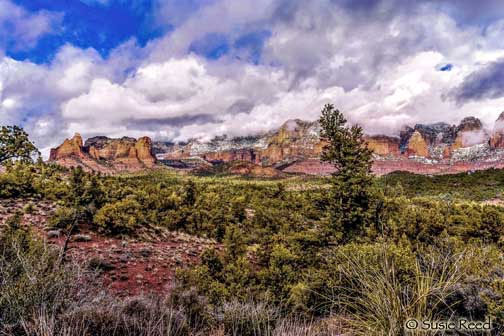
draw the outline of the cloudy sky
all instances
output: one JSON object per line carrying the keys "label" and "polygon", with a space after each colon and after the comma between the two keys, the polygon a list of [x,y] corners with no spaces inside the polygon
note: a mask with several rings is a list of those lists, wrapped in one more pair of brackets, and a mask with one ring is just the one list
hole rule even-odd
{"label": "cloudy sky", "polygon": [[24,126],[44,153],[77,131],[83,135],[138,136],[147,135],[159,140],[180,141],[195,137],[205,139],[221,134],[244,135],[269,130],[292,118],[316,120],[324,103],[331,102],[346,114],[350,121],[362,124],[368,133],[396,134],[403,125],[443,121],[455,124],[468,115],[478,116],[489,129],[504,107],[504,4],[497,0],[155,0],[0,0],[0,125],[16,124]]}

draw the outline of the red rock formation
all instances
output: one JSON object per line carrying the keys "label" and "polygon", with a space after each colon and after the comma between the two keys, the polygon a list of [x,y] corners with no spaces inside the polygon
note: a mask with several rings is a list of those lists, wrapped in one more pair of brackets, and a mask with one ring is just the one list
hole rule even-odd
{"label": "red rock formation", "polygon": [[460,125],[457,127],[455,140],[451,147],[451,150],[455,150],[461,148],[469,147],[478,144],[484,143],[488,139],[488,135],[486,133],[483,129],[483,125],[479,119],[472,117],[467,117],[462,120]]}
{"label": "red rock formation", "polygon": [[373,150],[376,155],[385,156],[400,156],[399,138],[390,137],[388,136],[378,135],[376,136],[366,136],[365,139],[369,149]]}
{"label": "red rock formation", "polygon": [[282,161],[287,161],[302,157],[318,157],[321,153],[324,145],[320,140],[318,133],[318,125],[313,122],[307,122],[297,119],[290,120],[283,124],[278,131],[272,133],[266,136],[265,142],[267,143],[267,147],[256,150],[256,162],[267,165],[273,165]]}
{"label": "red rock formation", "polygon": [[211,152],[203,154],[202,157],[205,160],[211,162],[224,162],[241,161],[256,162],[256,152],[252,149],[238,149],[236,150],[229,150],[218,152]]}
{"label": "red rock formation", "polygon": [[[373,173],[378,176],[385,175],[397,171],[403,171],[418,174],[436,175],[443,174],[455,174],[470,171],[484,170],[492,168],[499,169],[504,169],[504,161],[488,162],[463,162],[447,163],[429,164],[406,159],[397,160],[375,160],[372,167]],[[336,171],[334,167],[330,164],[316,159],[310,159],[294,163],[281,171],[288,173],[311,175],[326,176]]]}
{"label": "red rock formation", "polygon": [[141,169],[154,167],[156,163],[156,159],[152,153],[152,142],[150,138],[144,137],[137,140],[131,138],[113,139],[109,139],[105,137],[100,137],[89,139],[84,146],[81,135],[77,134],[71,139],[67,139],[61,146],[51,150],[49,161],[58,163],[64,166],[71,167],[80,166],[89,171],[99,171],[105,173],[112,173],[122,171],[136,171]]}
{"label": "red rock formation", "polygon": [[[318,123],[298,120],[290,120],[277,130],[262,135],[230,139],[225,136],[216,138],[208,143],[201,143],[193,140],[185,144],[162,143],[153,145],[148,137],[137,140],[131,138],[111,139],[100,137],[89,139],[82,146],[82,138],[78,135],[66,141],[59,147],[51,152],[51,160],[68,165],[82,165],[94,170],[110,169],[114,171],[125,170],[135,170],[154,166],[156,161],[152,153],[152,146],[168,166],[172,160],[177,165],[191,168],[194,164],[188,164],[186,160],[199,160],[206,164],[242,162],[238,165],[226,165],[232,173],[240,173],[249,175],[274,176],[278,169],[288,173],[297,173],[327,175],[335,170],[330,164],[320,162],[319,158],[325,144],[320,140]],[[419,123],[413,127],[405,127],[397,137],[381,136],[366,136],[365,140],[369,148],[373,150],[375,160],[373,171],[377,174],[384,174],[397,170],[428,174],[454,173],[469,170],[484,169],[503,166],[504,158],[504,112],[497,121],[491,137],[484,130],[481,122],[473,117],[464,118],[458,126],[441,123],[424,125]],[[269,172],[261,168],[272,169]]]}
{"label": "red rock formation", "polygon": [[407,154],[410,155],[419,156],[427,158],[431,155],[429,155],[428,145],[427,143],[419,131],[414,131],[407,143]]}
{"label": "red rock formation", "polygon": [[76,133],[73,138],[65,140],[62,145],[54,149],[51,149],[50,156],[50,161],[56,161],[62,158],[72,157],[79,158],[84,158],[85,156],[82,150],[83,146],[83,141],[81,135],[78,133]]}
{"label": "red rock formation", "polygon": [[490,139],[489,143],[492,149],[493,148],[499,148],[503,149],[504,147],[504,112],[502,112],[499,116],[495,123],[491,138]]}
{"label": "red rock formation", "polygon": [[[442,122],[428,125],[418,124],[413,128],[409,127],[404,128],[399,137],[379,136],[366,136],[365,140],[369,148],[374,151],[376,161],[373,169],[377,175],[397,170],[431,174],[457,172],[466,169],[477,169],[493,165],[480,162],[479,165],[473,161],[497,161],[490,157],[491,153],[471,154],[471,151],[460,152],[460,150],[479,143],[486,143],[486,135],[479,120],[472,117],[463,119],[459,126],[452,126]],[[229,139],[222,137],[213,141],[211,146],[199,143],[175,147],[172,153],[163,154],[166,158],[171,159],[198,156],[209,162],[219,162],[246,161],[265,166],[277,167],[285,172],[326,175],[334,171],[332,166],[318,160],[325,144],[321,142],[318,133],[319,129],[317,124],[296,120],[292,120],[287,122],[276,131],[257,137],[247,145],[240,142],[240,147],[236,149],[231,149],[235,143]],[[454,154],[458,155],[455,162],[451,162]],[[474,155],[479,159],[474,160]]]}
{"label": "red rock formation", "polygon": [[153,153],[152,140],[148,137],[142,137],[137,140],[134,147],[136,156],[140,162],[141,162],[147,167],[152,168],[156,163],[156,159]]}
{"label": "red rock formation", "polygon": [[326,176],[336,171],[335,167],[331,163],[323,162],[317,159],[309,159],[305,160],[299,161],[290,165],[281,171],[288,173],[312,175]]}

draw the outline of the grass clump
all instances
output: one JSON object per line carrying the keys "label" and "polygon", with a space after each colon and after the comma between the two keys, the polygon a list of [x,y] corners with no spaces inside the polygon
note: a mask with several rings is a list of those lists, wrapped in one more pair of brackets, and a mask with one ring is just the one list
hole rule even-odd
{"label": "grass clump", "polygon": [[52,248],[35,237],[34,233],[21,226],[21,218],[19,214],[8,220],[0,235],[0,326],[5,330],[15,334],[21,330],[21,322],[30,319],[32,315],[43,309],[53,312],[57,314],[65,311],[68,307],[68,298],[72,297],[74,302],[79,300],[83,292],[81,287],[84,277],[78,268],[71,265],[59,265],[58,259],[59,255],[59,250]]}

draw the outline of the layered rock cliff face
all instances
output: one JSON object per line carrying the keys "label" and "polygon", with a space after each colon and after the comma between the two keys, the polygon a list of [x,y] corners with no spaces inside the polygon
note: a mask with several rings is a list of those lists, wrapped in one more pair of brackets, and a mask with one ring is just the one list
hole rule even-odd
{"label": "layered rock cliff face", "polygon": [[161,143],[154,143],[154,149],[159,159],[166,160],[173,160],[197,156],[213,163],[237,161],[246,161],[265,166],[279,166],[290,163],[299,159],[320,156],[323,146],[319,137],[319,127],[317,123],[298,120],[290,120],[276,131],[259,136],[253,136],[234,138],[229,138],[225,136],[217,137],[208,143],[203,143],[193,140],[186,144],[180,145]]}
{"label": "layered rock cliff face", "polygon": [[395,157],[400,155],[400,142],[398,138],[391,137],[382,135],[378,135],[376,136],[366,136],[365,139],[367,143],[369,148],[377,155],[384,157]]}
{"label": "layered rock cliff face", "polygon": [[103,136],[91,138],[84,143],[80,134],[76,134],[73,138],[65,140],[62,145],[51,150],[49,161],[58,163],[67,167],[75,167],[79,166],[89,171],[98,171],[104,173],[112,173],[124,171],[136,171],[147,168],[153,168],[156,164],[156,159],[153,153],[153,148],[151,139],[147,137],[143,137],[139,139],[124,137],[120,139],[111,139]]}
{"label": "layered rock cliff face", "polygon": [[[425,174],[455,173],[464,171],[504,167],[504,112],[496,122],[492,132],[487,132],[478,118],[468,117],[462,120],[459,125],[450,125],[446,123],[418,124],[413,127],[404,127],[397,137],[380,135],[365,137],[368,147],[374,151],[374,162],[373,171],[377,174],[384,174],[399,170]],[[300,120],[289,120],[276,131],[253,137],[237,138],[218,137],[207,143],[200,143],[196,139],[180,145],[158,143],[154,143],[154,148],[160,160],[177,160],[198,157],[210,163],[241,161],[249,162],[266,167],[271,167],[290,173],[299,173],[325,175],[333,171],[332,166],[318,160],[325,144],[319,139],[320,128],[317,122],[308,122]]]}

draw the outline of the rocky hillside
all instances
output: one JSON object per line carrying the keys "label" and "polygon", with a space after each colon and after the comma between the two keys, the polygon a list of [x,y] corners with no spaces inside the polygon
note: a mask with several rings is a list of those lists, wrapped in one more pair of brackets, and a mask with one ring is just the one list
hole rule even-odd
{"label": "rocky hillside", "polygon": [[[485,130],[480,120],[474,117],[464,118],[459,125],[450,125],[446,123],[418,124],[413,127],[405,126],[397,136],[386,136],[382,135],[366,136],[366,141],[375,154],[374,172],[379,175],[398,170],[424,174],[434,174],[451,173],[492,168],[504,168],[504,113],[498,117],[493,130]],[[320,127],[316,122],[308,122],[296,119],[288,121],[277,130],[263,135],[252,137],[229,138],[225,136],[218,137],[209,142],[203,143],[193,140],[183,144],[154,143],[154,150],[161,161],[174,166],[198,159],[211,164],[239,161],[249,162],[265,167],[271,167],[289,173],[319,174],[324,175],[333,171],[331,166],[320,162],[318,158],[324,145],[319,138]]]}
{"label": "rocky hillside", "polygon": [[58,147],[51,150],[49,161],[57,163],[67,167],[74,167],[79,166],[89,171],[98,171],[104,173],[114,173],[124,171],[137,171],[142,169],[155,167],[156,159],[153,153],[152,142],[150,138],[144,137],[137,139],[126,137],[119,139],[112,139],[102,136],[90,138],[84,143],[80,134],[75,134],[73,138],[67,139]]}
{"label": "rocky hillside", "polygon": [[185,159],[193,157],[199,157],[211,163],[217,163],[235,161],[247,161],[263,166],[270,166],[276,168],[280,168],[306,158],[318,157],[324,147],[319,138],[319,127],[317,123],[298,120],[289,120],[278,130],[259,136],[232,138],[225,136],[214,138],[211,142],[202,143],[196,140],[189,141],[187,144],[170,146],[165,143],[154,143],[154,149],[159,160],[170,160]]}

